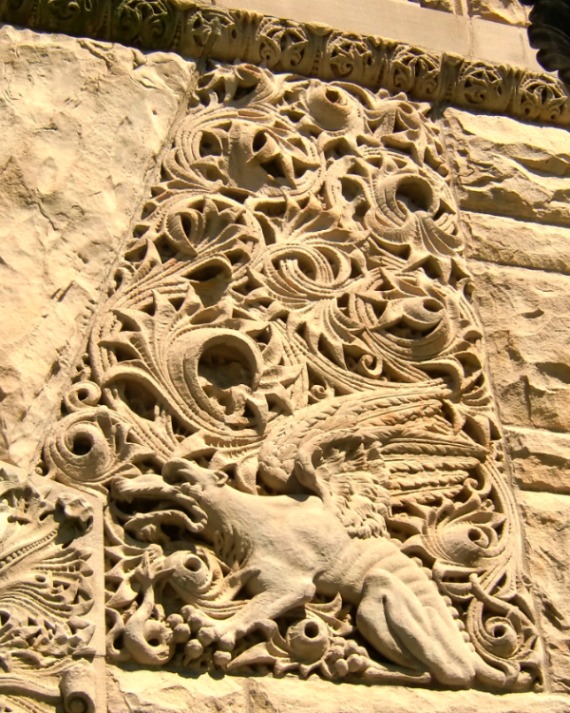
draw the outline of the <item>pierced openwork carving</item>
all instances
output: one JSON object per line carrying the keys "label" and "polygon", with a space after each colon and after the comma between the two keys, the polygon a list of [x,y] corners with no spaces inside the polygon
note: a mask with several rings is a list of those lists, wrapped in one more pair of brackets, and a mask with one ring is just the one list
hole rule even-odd
{"label": "pierced openwork carving", "polygon": [[94,697],[90,690],[89,669],[96,652],[91,645],[95,625],[86,617],[94,605],[91,581],[90,552],[82,539],[92,531],[93,511],[82,495],[67,492],[60,486],[42,487],[42,493],[9,466],[0,469],[0,710],[31,713],[54,710],[53,705],[62,701],[66,711],[95,712]]}
{"label": "pierced openwork carving", "polygon": [[512,499],[504,480],[499,432],[486,376],[481,331],[471,304],[471,280],[464,264],[456,209],[438,136],[425,105],[347,83],[310,80],[243,65],[217,68],[203,75],[116,274],[107,302],[96,316],[87,354],[66,397],[62,416],[44,447],[43,461],[48,476],[106,498],[108,657],[112,662],[234,672],[316,673],[326,678],[520,690],[540,686],[537,638],[520,573],[519,535]]}

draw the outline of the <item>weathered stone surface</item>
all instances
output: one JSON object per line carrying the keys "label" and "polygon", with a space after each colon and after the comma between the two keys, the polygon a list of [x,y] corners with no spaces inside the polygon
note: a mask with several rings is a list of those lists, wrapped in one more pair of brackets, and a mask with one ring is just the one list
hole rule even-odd
{"label": "weathered stone surface", "polygon": [[468,11],[471,16],[491,21],[513,25],[524,25],[526,20],[527,11],[523,5],[515,0],[467,0]]}
{"label": "weathered stone surface", "polygon": [[18,30],[5,26],[0,32],[0,48],[2,87],[0,94],[0,252],[0,334],[0,377],[3,397],[2,438],[5,458],[27,466],[42,432],[60,398],[60,386],[68,380],[67,369],[81,343],[91,307],[98,301],[101,285],[145,187],[148,176],[188,86],[193,66],[172,55],[147,55],[123,47]]}
{"label": "weathered stone surface", "polygon": [[444,123],[461,206],[466,210],[570,226],[570,133],[563,129],[526,124],[506,117],[479,115],[451,108],[446,110]]}
{"label": "weathered stone surface", "polygon": [[505,428],[505,433],[509,448],[514,478],[520,487],[526,490],[566,493],[570,493],[570,435],[535,429],[512,427]]}
{"label": "weathered stone surface", "polygon": [[536,595],[541,607],[543,616],[543,630],[546,653],[550,661],[553,690],[570,692],[570,601],[568,594],[570,587],[570,497],[566,495],[524,492],[519,494],[525,526],[528,564]]}
{"label": "weathered stone surface", "polygon": [[435,713],[479,713],[484,710],[493,713],[567,713],[570,709],[570,697],[556,694],[509,694],[500,696],[474,691],[436,691],[388,686],[363,687],[346,684],[337,686],[313,678],[302,682],[290,676],[282,679],[227,677],[213,679],[206,675],[190,679],[179,677],[176,673],[152,671],[142,675],[109,666],[107,687],[108,697],[108,710],[114,713],[177,713],[183,710],[192,710],[201,713],[300,713],[394,713],[408,713],[413,710]]}
{"label": "weathered stone surface", "polygon": [[570,229],[562,227],[530,222],[495,216],[464,211],[462,215],[462,222],[467,234],[466,239],[467,252],[469,256],[501,265],[523,267],[570,274]]}
{"label": "weathered stone surface", "polygon": [[108,665],[107,672],[107,710],[114,713],[178,713],[182,711],[196,711],[196,713],[250,713],[251,709],[247,701],[247,691],[244,679],[233,677],[214,678],[207,675],[189,679],[172,672],[162,671],[146,671],[143,676],[140,672],[123,670]]}
{"label": "weathered stone surface", "polygon": [[[542,680],[531,613],[524,612],[524,631],[514,625],[523,591],[516,528],[504,525],[516,517],[516,506],[498,468],[498,432],[488,381],[483,378],[483,344],[466,293],[457,215],[435,123],[407,98],[272,74],[266,69],[236,64],[217,66],[203,76],[163,158],[161,171],[116,271],[120,278],[94,320],[88,356],[65,395],[65,408],[45,439],[40,467],[53,479],[100,494],[108,503],[108,656],[110,664],[252,674],[316,673],[328,680],[478,689],[500,692],[536,690]],[[502,634],[498,643],[481,632],[488,617]],[[499,577],[518,585],[497,592]],[[443,367],[450,376],[448,389],[438,379]],[[482,603],[481,615],[471,616],[471,603]],[[439,575],[441,561],[451,577]],[[448,604],[461,598],[456,612]]]}
{"label": "weathered stone surface", "polygon": [[471,266],[477,288],[477,300],[487,338],[491,377],[498,397],[498,404],[504,423],[560,431],[570,431],[570,350],[567,345],[570,326],[570,277],[519,268],[500,267],[487,263],[472,261]]}

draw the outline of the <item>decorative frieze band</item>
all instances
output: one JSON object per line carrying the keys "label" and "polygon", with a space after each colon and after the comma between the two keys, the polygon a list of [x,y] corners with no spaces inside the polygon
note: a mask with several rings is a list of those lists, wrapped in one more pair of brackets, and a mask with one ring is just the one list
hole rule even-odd
{"label": "decorative frieze band", "polygon": [[415,99],[448,103],[472,109],[504,114],[527,120],[570,125],[570,103],[562,84],[550,76],[508,66],[429,51],[400,42],[338,31],[324,25],[284,20],[247,11],[224,9],[200,4],[162,0],[0,0],[0,21],[38,29],[118,42],[148,50],[173,50],[184,56],[229,61],[237,60],[267,67],[275,72],[293,72],[300,75],[328,80],[346,80],[371,88],[385,87],[392,92],[403,91]]}

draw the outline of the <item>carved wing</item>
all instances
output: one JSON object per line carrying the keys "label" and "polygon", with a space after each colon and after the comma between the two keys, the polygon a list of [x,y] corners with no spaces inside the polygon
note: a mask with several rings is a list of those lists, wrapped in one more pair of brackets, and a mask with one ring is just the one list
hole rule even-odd
{"label": "carved wing", "polygon": [[485,448],[468,437],[455,423],[452,406],[446,399],[447,393],[440,383],[435,381],[418,385],[381,389],[369,395],[352,395],[339,398],[323,409],[322,404],[304,409],[270,435],[260,453],[260,475],[264,484],[279,492],[295,492],[307,490],[320,496],[327,506],[336,511],[352,536],[368,537],[386,533],[385,519],[393,505],[406,500],[425,505],[440,497],[451,497],[462,488],[469,475],[485,458]]}

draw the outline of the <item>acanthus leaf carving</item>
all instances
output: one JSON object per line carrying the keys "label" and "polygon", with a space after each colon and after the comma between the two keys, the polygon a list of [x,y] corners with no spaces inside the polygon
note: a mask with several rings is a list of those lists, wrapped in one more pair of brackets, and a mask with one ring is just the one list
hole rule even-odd
{"label": "acanthus leaf carving", "polygon": [[120,265],[108,300],[96,316],[86,355],[42,454],[47,476],[106,498],[108,660],[145,666],[173,665],[192,670],[318,674],[328,679],[519,690],[540,687],[540,649],[522,581],[515,507],[505,480],[499,427],[486,374],[482,332],[471,303],[472,283],[462,256],[462,238],[442,146],[428,107],[382,90],[375,93],[343,80],[326,83],[293,75],[276,75],[251,65],[219,66],[202,75]]}
{"label": "acanthus leaf carving", "polygon": [[93,615],[94,602],[92,558],[93,547],[87,543],[92,532],[95,512],[86,498],[59,485],[27,480],[19,470],[3,463],[0,472],[0,704],[10,710],[37,713],[54,709],[54,705],[62,702],[66,710],[80,710],[86,713],[95,713],[96,697],[92,683],[94,662],[97,651],[93,644],[97,622]]}

